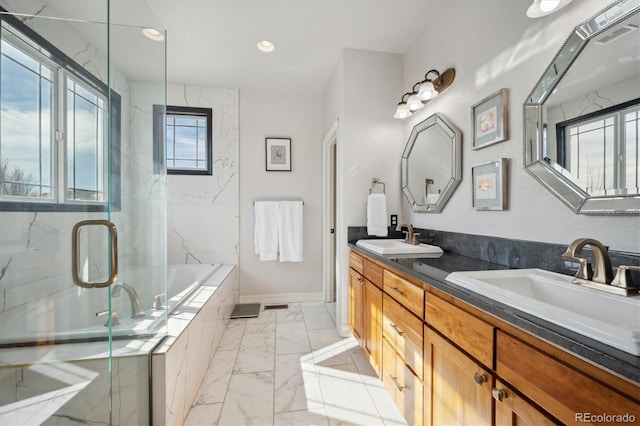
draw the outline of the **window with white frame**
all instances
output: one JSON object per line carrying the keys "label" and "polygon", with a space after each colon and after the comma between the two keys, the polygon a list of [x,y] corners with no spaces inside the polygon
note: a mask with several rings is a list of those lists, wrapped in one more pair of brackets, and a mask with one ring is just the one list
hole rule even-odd
{"label": "window with white frame", "polygon": [[105,210],[108,201],[114,201],[112,207],[119,207],[119,140],[112,139],[112,144],[107,143],[110,130],[119,125],[119,96],[112,91],[110,100],[108,87],[73,61],[59,50],[16,19],[2,14],[0,33],[0,210],[41,211]]}
{"label": "window with white frame", "polygon": [[558,153],[559,163],[568,170],[579,185],[592,195],[622,195],[639,193],[640,175],[639,141],[640,117],[640,99],[629,102],[558,124]]}

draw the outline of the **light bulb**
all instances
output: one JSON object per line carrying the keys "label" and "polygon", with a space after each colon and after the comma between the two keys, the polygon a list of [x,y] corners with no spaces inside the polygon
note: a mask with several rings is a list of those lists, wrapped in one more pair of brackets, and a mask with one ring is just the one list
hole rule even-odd
{"label": "light bulb", "polygon": [[426,101],[431,99],[437,96],[438,92],[436,91],[434,86],[432,82],[428,80],[421,84],[421,85],[418,92],[420,97],[423,101]]}
{"label": "light bulb", "polygon": [[415,111],[423,107],[424,105],[421,98],[420,97],[417,93],[415,93],[409,97],[407,101],[407,105],[408,105],[410,111]]}

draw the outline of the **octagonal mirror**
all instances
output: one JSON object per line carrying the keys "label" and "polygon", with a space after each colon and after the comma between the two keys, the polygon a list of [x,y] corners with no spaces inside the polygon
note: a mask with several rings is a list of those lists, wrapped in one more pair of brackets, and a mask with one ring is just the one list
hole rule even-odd
{"label": "octagonal mirror", "polygon": [[533,89],[523,106],[524,124],[524,168],[575,212],[582,214],[640,214],[640,167],[639,144],[640,120],[640,0],[620,0],[575,28]]}
{"label": "octagonal mirror", "polygon": [[436,113],[414,126],[406,144],[402,157],[402,174],[401,178],[403,193],[414,211],[418,212],[435,213],[441,212],[461,180],[461,160],[462,136],[460,130],[448,120],[440,114]]}

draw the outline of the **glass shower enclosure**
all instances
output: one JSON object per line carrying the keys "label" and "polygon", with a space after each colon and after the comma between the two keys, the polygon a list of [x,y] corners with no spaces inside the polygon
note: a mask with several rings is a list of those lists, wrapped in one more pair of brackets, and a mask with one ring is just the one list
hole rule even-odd
{"label": "glass shower enclosure", "polygon": [[163,165],[153,164],[153,109],[166,104],[166,48],[162,30],[144,31],[142,27],[110,23],[110,1],[91,1],[92,16],[63,17],[55,11],[55,2],[0,0],[0,196],[0,424],[97,424],[132,425],[151,424],[150,395],[151,352],[166,334],[167,313],[160,302],[166,292],[166,173]]}

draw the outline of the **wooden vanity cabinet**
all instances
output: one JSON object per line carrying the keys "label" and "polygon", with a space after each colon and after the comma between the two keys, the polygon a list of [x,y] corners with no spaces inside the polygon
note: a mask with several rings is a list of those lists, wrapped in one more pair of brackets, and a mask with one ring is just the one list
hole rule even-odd
{"label": "wooden vanity cabinet", "polygon": [[563,349],[546,342],[463,301],[442,290],[384,264],[352,252],[350,260],[350,326],[369,356],[369,360],[410,425],[522,425],[585,424],[588,420],[578,418],[578,414],[633,416],[631,422],[640,423],[640,387]]}
{"label": "wooden vanity cabinet", "polygon": [[381,372],[382,358],[382,289],[382,271],[381,267],[351,251],[350,256],[349,307],[349,325],[354,335],[368,355],[370,363],[380,377]]}
{"label": "wooden vanity cabinet", "polygon": [[[521,393],[542,407],[561,422],[567,424],[589,423],[584,416],[606,414],[615,420],[615,416],[633,416],[635,423],[640,421],[640,405],[581,372],[508,334],[499,330],[497,334],[496,373]],[[615,421],[598,422],[602,424],[621,423]]]}
{"label": "wooden vanity cabinet", "polygon": [[493,401],[491,391],[495,380],[492,374],[480,364],[468,356],[428,326],[424,326],[424,368],[425,372],[424,391],[424,424],[436,426],[441,425],[491,425]]}
{"label": "wooden vanity cabinet", "polygon": [[356,339],[361,340],[363,333],[363,305],[364,285],[365,281],[362,275],[354,269],[350,269],[349,290],[349,326]]}
{"label": "wooden vanity cabinet", "polygon": [[[383,291],[382,316],[383,356],[382,381],[408,423],[412,425],[421,425],[423,420],[423,321],[421,317],[417,317],[407,306],[415,307],[418,298],[423,304],[424,294],[421,288],[419,293],[411,291],[402,292],[410,297],[404,297],[399,292],[394,292],[395,298]],[[393,276],[391,282],[394,287],[404,285],[397,282],[402,278]],[[386,290],[388,284],[387,274],[385,269],[384,280]],[[408,285],[416,286],[412,284],[404,283]]]}
{"label": "wooden vanity cabinet", "polygon": [[363,329],[362,344],[369,358],[370,363],[380,378],[382,367],[382,326],[383,304],[383,293],[377,286],[367,279],[365,279],[364,291],[363,314]]}
{"label": "wooden vanity cabinet", "polygon": [[494,399],[495,409],[495,426],[545,426],[560,425],[560,422],[553,420],[537,407],[520,396],[507,385],[496,379],[496,383],[492,391],[492,395]]}

